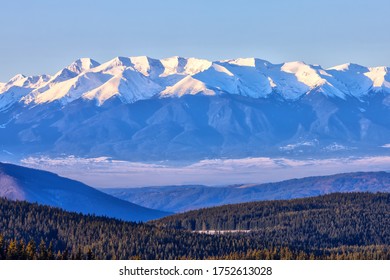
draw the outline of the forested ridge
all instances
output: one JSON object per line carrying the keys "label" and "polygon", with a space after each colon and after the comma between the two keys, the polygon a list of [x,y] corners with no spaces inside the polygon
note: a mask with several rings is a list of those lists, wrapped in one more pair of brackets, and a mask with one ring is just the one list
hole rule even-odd
{"label": "forested ridge", "polygon": [[215,230],[219,231],[240,230],[250,230],[249,234],[253,239],[261,240],[264,247],[277,246],[275,247],[286,246],[307,252],[345,246],[363,246],[380,245],[386,247],[390,245],[390,193],[336,193],[328,195],[300,199],[273,201],[266,201],[235,204],[197,210],[167,217],[153,222],[160,227],[182,229],[193,231]]}
{"label": "forested ridge", "polygon": [[[155,226],[142,223],[123,222],[115,219],[71,213],[55,208],[24,202],[17,202],[0,199],[0,258],[19,259],[44,259],[49,257],[57,259],[194,259],[216,258],[234,251],[243,253],[253,247],[251,238],[232,238],[228,236],[214,236],[194,234],[186,231],[173,229],[161,229]],[[29,245],[34,252],[29,254],[26,252]],[[50,254],[46,251],[50,247]],[[39,251],[45,251],[41,255]]]}
{"label": "forested ridge", "polygon": [[[355,194],[336,194],[304,199],[240,204],[193,211],[152,222],[148,224],[125,222],[119,220],[67,212],[59,209],[25,202],[15,202],[0,198],[0,259],[390,259],[389,215],[390,194],[380,194],[353,193]],[[250,233],[222,234],[213,235],[196,233],[191,231],[205,229],[251,229]]]}

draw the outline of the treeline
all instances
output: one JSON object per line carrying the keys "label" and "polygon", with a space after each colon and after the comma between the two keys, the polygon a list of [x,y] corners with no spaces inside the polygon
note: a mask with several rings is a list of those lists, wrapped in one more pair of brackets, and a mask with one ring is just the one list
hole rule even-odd
{"label": "treeline", "polygon": [[[0,259],[170,259],[390,259],[388,211],[389,195],[379,194],[340,194],[300,200],[260,203],[263,207],[257,206],[252,209],[262,209],[261,215],[257,214],[257,210],[244,214],[250,204],[223,206],[231,209],[227,212],[216,211],[221,207],[178,215],[148,224],[140,223],[130,223],[108,218],[66,212],[60,209],[23,202],[15,202],[0,198]],[[211,221],[219,216],[227,221],[237,218],[236,225],[240,224],[239,220],[258,220],[260,216],[264,216],[268,222],[261,226],[260,222],[249,234],[225,234],[215,235],[192,233],[192,229],[201,229],[205,225],[211,229]],[[208,211],[213,211],[214,217],[203,215]],[[192,227],[184,227],[190,220]],[[338,230],[334,227],[342,226],[341,220],[345,225]],[[329,217],[325,220],[323,213],[328,213]],[[366,234],[372,233],[371,240]],[[336,220],[336,216],[346,216]],[[379,226],[370,226],[375,222]],[[198,219],[198,213],[203,213]],[[329,204],[334,206],[324,207]]]}
{"label": "treeline", "polygon": [[42,239],[38,246],[33,239],[26,244],[24,240],[18,240],[14,239],[6,241],[2,235],[0,235],[0,260],[39,260],[80,259],[94,259],[94,258],[90,250],[86,255],[83,255],[81,251],[76,254],[69,256],[67,250],[57,252],[57,254],[53,251],[53,247],[51,241],[48,247],[47,247],[45,242]]}

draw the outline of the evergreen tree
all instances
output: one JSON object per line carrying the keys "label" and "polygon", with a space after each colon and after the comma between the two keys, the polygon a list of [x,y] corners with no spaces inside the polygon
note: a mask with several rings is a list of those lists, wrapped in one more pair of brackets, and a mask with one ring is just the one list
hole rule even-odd
{"label": "evergreen tree", "polygon": [[36,244],[34,240],[32,238],[27,245],[26,250],[26,257],[28,260],[32,260],[36,259]]}
{"label": "evergreen tree", "polygon": [[49,260],[53,260],[54,258],[53,248],[53,244],[52,241],[50,241],[49,246],[47,250],[47,257]]}
{"label": "evergreen tree", "polygon": [[41,260],[48,260],[48,252],[47,250],[45,241],[42,238],[41,241],[38,247],[38,259]]}
{"label": "evergreen tree", "polygon": [[7,250],[7,259],[12,260],[18,260],[20,258],[17,246],[17,241],[13,239],[9,242]]}
{"label": "evergreen tree", "polygon": [[17,243],[17,254],[19,258],[19,259],[23,260],[27,259],[26,246],[24,241],[23,239],[18,242]]}

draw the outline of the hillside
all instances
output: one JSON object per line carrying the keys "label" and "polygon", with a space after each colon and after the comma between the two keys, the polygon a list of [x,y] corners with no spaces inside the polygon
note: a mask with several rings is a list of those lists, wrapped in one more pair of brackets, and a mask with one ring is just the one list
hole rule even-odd
{"label": "hillside", "polygon": [[150,209],[113,197],[77,181],[68,179],[49,172],[28,168],[10,164],[0,163],[0,197],[5,197],[12,200],[23,200],[31,202],[58,207],[68,211],[78,212],[86,214],[92,214],[122,219],[128,221],[144,221],[159,218],[167,215],[170,213]]}
{"label": "hillside", "polygon": [[[126,222],[107,218],[71,213],[56,208],[23,202],[8,201],[0,197],[0,259],[192,259],[390,259],[389,232],[389,206],[390,194],[377,194],[357,193],[355,194],[337,194],[291,201],[278,201],[227,206],[188,213],[147,224]],[[180,228],[194,229],[213,226],[212,221],[220,220],[220,228],[244,228],[244,224],[253,229],[248,233],[236,233],[215,235],[194,233]]]}
{"label": "hillside", "polygon": [[[50,258],[59,259],[119,259],[123,260],[134,259],[193,259],[226,258],[231,254],[238,253],[243,254],[250,253],[254,249],[260,247],[259,241],[253,240],[249,237],[215,236],[194,234],[186,231],[171,229],[161,229],[147,224],[123,222],[118,220],[66,212],[60,209],[23,202],[14,202],[0,198],[0,259],[46,259]],[[280,257],[278,249],[273,257]]]}
{"label": "hillside", "polygon": [[348,173],[325,176],[317,176],[295,179],[272,183],[260,184],[246,184],[227,186],[223,187],[193,186],[176,186],[133,188],[112,188],[100,189],[104,192],[124,200],[147,207],[152,207],[163,211],[176,212],[182,212],[190,210],[227,204],[239,203],[264,200],[276,200],[308,197],[321,195],[338,192],[390,192],[390,173],[384,172],[357,172],[355,173]]}
{"label": "hillside", "polygon": [[337,193],[328,195],[308,198],[288,200],[255,202],[228,205],[197,210],[171,216],[153,222],[153,224],[167,228],[184,229],[194,231],[217,230],[215,231],[249,230],[252,237],[272,246],[281,246],[286,245],[305,250],[319,250],[344,246],[390,245],[390,194],[379,193],[375,194],[369,193]]}

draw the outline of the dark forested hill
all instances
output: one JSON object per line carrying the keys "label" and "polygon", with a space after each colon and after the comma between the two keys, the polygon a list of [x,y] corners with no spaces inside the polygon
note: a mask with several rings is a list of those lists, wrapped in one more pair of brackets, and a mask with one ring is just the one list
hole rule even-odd
{"label": "dark forested hill", "polygon": [[369,193],[337,193],[323,196],[291,200],[255,202],[229,205],[193,211],[164,218],[155,222],[155,224],[169,228],[195,230],[249,230],[252,236],[274,246],[287,244],[304,249],[329,248],[347,245],[352,246],[363,246],[377,244],[390,245],[390,194],[379,193],[375,194]]}
{"label": "dark forested hill", "polygon": [[66,259],[70,258],[99,259],[178,259],[182,258],[199,259],[224,257],[232,252],[239,252],[244,253],[260,245],[255,245],[249,237],[241,238],[225,236],[220,237],[196,234],[185,231],[172,229],[160,229],[154,226],[141,223],[125,222],[113,219],[98,217],[67,212],[56,208],[23,202],[10,201],[0,198],[0,258],[19,259],[42,259],[53,258]]}
{"label": "dark forested hill", "polygon": [[[288,201],[279,201],[231,205],[191,212],[152,222],[148,224],[127,222],[106,218],[67,212],[56,208],[23,202],[18,202],[0,199],[0,259],[390,259],[389,215],[390,194],[379,194],[357,193],[353,194],[338,194]],[[250,232],[242,232],[219,234],[207,234],[192,232],[193,229],[214,229],[250,229]]]}

